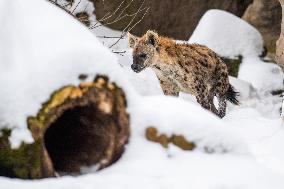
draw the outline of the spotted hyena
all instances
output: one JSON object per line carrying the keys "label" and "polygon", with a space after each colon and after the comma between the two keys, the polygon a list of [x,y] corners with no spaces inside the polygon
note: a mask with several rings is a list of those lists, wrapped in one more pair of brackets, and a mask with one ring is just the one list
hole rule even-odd
{"label": "spotted hyena", "polygon": [[[135,72],[139,72],[148,67],[152,68],[155,72],[160,82],[163,91],[165,95],[179,96],[179,92],[189,93],[195,96],[199,104],[206,109],[211,111],[220,117],[224,117],[226,112],[226,101],[228,100],[234,104],[238,105],[237,94],[229,83],[228,72],[226,64],[222,60],[216,53],[205,46],[197,44],[178,43],[170,38],[163,37],[152,31],[149,31],[140,38],[132,35],[128,34],[129,45],[133,50],[133,63],[131,67]],[[215,108],[213,101],[215,95],[218,98],[219,106],[218,110]]]}

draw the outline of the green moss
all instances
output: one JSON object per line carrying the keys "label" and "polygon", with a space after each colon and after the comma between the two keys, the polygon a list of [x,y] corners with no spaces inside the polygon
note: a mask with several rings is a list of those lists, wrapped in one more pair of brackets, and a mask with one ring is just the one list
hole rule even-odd
{"label": "green moss", "polygon": [[1,130],[0,145],[0,176],[5,176],[9,177],[26,179],[30,179],[41,178],[41,142],[37,141],[31,144],[22,143],[19,148],[15,149],[11,149],[9,138],[12,130],[6,129]]}
{"label": "green moss", "polygon": [[38,113],[35,117],[28,117],[28,123],[29,129],[30,129],[34,139],[38,140],[36,139],[42,138],[43,131],[45,130],[45,123],[46,117],[48,113],[51,109],[60,105],[64,102],[69,98],[74,98],[82,95],[82,93],[77,87],[73,86],[66,86],[54,92],[51,96],[50,100],[43,104],[42,107]]}
{"label": "green moss", "polygon": [[228,68],[229,75],[232,76],[236,77],[238,76],[239,68],[243,58],[242,56],[239,56],[233,59],[222,57],[223,60],[226,64]]}

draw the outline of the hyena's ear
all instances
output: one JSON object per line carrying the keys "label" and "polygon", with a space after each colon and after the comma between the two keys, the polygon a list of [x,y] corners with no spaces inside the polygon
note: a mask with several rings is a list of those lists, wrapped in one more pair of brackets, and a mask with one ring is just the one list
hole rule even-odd
{"label": "hyena's ear", "polygon": [[149,30],[148,30],[146,34],[147,39],[148,43],[154,46],[156,46],[158,39],[158,34],[156,32]]}
{"label": "hyena's ear", "polygon": [[133,35],[128,32],[127,36],[128,34],[128,43],[130,48],[133,48],[138,40],[140,38]]}

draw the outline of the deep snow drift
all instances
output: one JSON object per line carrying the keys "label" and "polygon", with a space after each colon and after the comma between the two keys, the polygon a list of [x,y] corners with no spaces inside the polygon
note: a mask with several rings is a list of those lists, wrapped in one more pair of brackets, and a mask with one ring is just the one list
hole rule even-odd
{"label": "deep snow drift", "polygon": [[[61,10],[42,0],[32,0],[28,1],[16,0],[12,2],[5,0],[0,3],[0,18],[5,25],[0,32],[0,47],[5,53],[1,54],[0,64],[1,68],[0,81],[2,88],[0,110],[0,125],[7,124],[12,127],[21,128],[10,138],[16,147],[19,141],[29,139],[25,120],[28,115],[34,115],[44,101],[48,99],[51,92],[63,85],[79,83],[78,74],[85,73],[91,77],[97,73],[102,73],[106,74],[126,91],[132,131],[130,141],[122,158],[114,165],[102,171],[98,172],[91,168],[83,170],[89,174],[76,177],[69,177],[55,178],[33,181],[14,180],[0,177],[0,188],[11,189],[52,188],[56,189],[99,188],[107,189],[118,188],[124,189],[133,188],[167,188],[236,189],[266,188],[280,189],[284,188],[284,132],[279,119],[279,109],[281,105],[281,98],[270,94],[271,89],[282,88],[283,74],[276,65],[263,62],[257,57],[262,49],[262,40],[257,31],[238,18],[222,11],[214,10],[205,15],[199,23],[205,26],[198,26],[194,34],[196,42],[200,39],[206,38],[211,43],[204,45],[217,44],[216,48],[222,49],[224,44],[232,43],[224,53],[236,55],[243,54],[244,60],[239,75],[244,81],[230,77],[230,81],[241,94],[241,107],[229,105],[227,116],[222,120],[201,108],[191,95],[183,94],[178,98],[163,96],[158,82],[154,74],[150,69],[138,74],[134,73],[130,70],[131,58],[131,50],[127,49],[125,55],[116,57],[107,48],[103,46],[89,30]],[[164,149],[158,144],[147,141],[144,136],[145,128],[149,126],[154,126],[158,128],[159,132],[169,134],[181,134],[197,144],[197,149],[190,152],[181,150],[174,146]],[[224,20],[227,24],[234,23],[235,33],[231,30],[222,30],[214,25],[215,21]],[[118,34],[118,32],[101,27],[99,31],[111,36]],[[223,32],[223,38],[218,38],[214,40],[208,31],[214,33]],[[239,41],[230,41],[230,37],[239,32]],[[7,16],[14,19],[10,24],[4,21]],[[255,64],[261,67],[262,71],[255,71]],[[126,48],[124,41],[117,48]],[[249,40],[252,45],[243,47]],[[267,89],[267,82],[274,85]],[[93,34],[98,35],[94,29]]]}

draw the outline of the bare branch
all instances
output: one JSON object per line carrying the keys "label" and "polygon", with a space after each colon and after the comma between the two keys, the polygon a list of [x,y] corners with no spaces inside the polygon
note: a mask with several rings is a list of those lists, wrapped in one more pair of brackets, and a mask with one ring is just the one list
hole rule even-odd
{"label": "bare branch", "polygon": [[98,25],[97,27],[103,26],[110,25],[119,21],[126,17],[132,17],[136,15],[138,15],[138,13],[143,12],[146,8],[146,7],[142,9],[137,11],[138,12],[136,12],[132,14],[126,14],[121,17],[117,20],[111,21],[113,22],[109,22],[102,24]]}
{"label": "bare branch", "polygon": [[[124,39],[126,34],[126,33],[130,31],[140,23],[148,12],[150,8],[151,7],[146,7],[144,6],[145,2],[145,0],[143,0],[136,11],[130,14],[126,12],[128,8],[132,5],[133,5],[134,0],[132,0],[128,3],[126,5],[126,0],[123,0],[118,6],[112,13],[109,12],[104,15],[101,19],[97,20],[90,20],[88,16],[82,16],[74,15],[75,12],[78,7],[82,1],[83,0],[79,0],[75,7],[72,11],[70,10],[75,2],[73,0],[68,2],[64,4],[63,2],[58,3],[58,0],[47,0],[50,2],[54,4],[62,9],[75,18],[84,23],[88,22],[88,25],[92,25],[88,28],[92,30],[101,26],[104,26],[113,24],[122,20],[122,19],[129,18],[131,19],[123,29],[120,36],[97,36],[98,38],[109,39],[116,39],[113,44],[110,45],[109,48],[112,48],[120,42],[120,40]],[[112,49],[112,52],[118,54],[122,56],[125,51],[113,51]],[[86,10],[90,2],[88,2],[83,12],[86,12]],[[139,15],[142,15],[140,19],[138,21],[137,19]],[[102,24],[101,22],[106,22]],[[104,0],[103,0],[103,4],[104,4]]]}
{"label": "bare branch", "polygon": [[71,13],[73,14],[81,2],[81,0],[79,0],[79,1]]}
{"label": "bare branch", "polygon": [[119,55],[124,56],[124,54],[127,52],[125,51],[111,51],[114,53]]}
{"label": "bare branch", "polygon": [[108,36],[98,36],[96,37],[101,38],[110,39],[121,38],[121,36],[112,36],[114,37]]}
{"label": "bare branch", "polygon": [[105,18],[99,20],[97,21],[101,22],[110,18],[115,15],[118,10],[119,12],[119,10],[122,5],[126,0],[123,0],[114,12],[109,16]]}
{"label": "bare branch", "polygon": [[150,8],[149,6],[139,21],[136,22],[132,27],[128,29],[128,33],[130,31],[138,24],[143,20],[145,16],[148,12]]}

